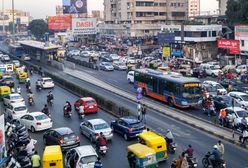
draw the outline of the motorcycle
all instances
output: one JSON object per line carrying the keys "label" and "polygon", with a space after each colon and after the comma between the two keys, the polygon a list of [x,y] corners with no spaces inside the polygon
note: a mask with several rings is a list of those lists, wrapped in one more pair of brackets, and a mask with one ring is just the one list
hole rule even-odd
{"label": "motorcycle", "polygon": [[169,153],[174,154],[176,151],[177,146],[175,142],[170,142],[172,143],[167,143],[167,149]]}
{"label": "motorcycle", "polygon": [[222,160],[216,161],[214,162],[214,166],[212,163],[210,159],[211,154],[212,153],[208,152],[207,153],[202,160],[202,164],[204,168],[210,168],[208,167],[219,168],[226,168],[226,161],[221,159]]}
{"label": "motorcycle", "polygon": [[196,158],[192,157],[187,157],[188,165],[189,163],[189,168],[196,168],[197,166],[197,162]]}
{"label": "motorcycle", "polygon": [[71,118],[72,114],[72,112],[71,111],[67,111],[67,107],[65,106],[63,109],[64,117],[68,117]]}
{"label": "motorcycle", "polygon": [[28,100],[30,106],[32,106],[34,103],[33,97],[29,97]]}
{"label": "motorcycle", "polygon": [[36,89],[39,93],[40,92],[42,88],[41,87],[41,86],[36,84]]}
{"label": "motorcycle", "polygon": [[104,146],[100,146],[100,148],[99,152],[101,155],[105,155],[106,154],[108,149],[106,145],[102,145]]}
{"label": "motorcycle", "polygon": [[53,102],[53,95],[48,95],[47,98],[47,104],[51,106],[52,106]]}

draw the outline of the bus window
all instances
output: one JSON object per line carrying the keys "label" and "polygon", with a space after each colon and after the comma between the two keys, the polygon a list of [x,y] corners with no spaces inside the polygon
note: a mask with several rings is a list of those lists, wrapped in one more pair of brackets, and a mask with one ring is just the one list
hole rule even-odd
{"label": "bus window", "polygon": [[158,93],[158,79],[157,78],[153,78],[152,80],[153,82],[152,87],[153,85],[153,92]]}

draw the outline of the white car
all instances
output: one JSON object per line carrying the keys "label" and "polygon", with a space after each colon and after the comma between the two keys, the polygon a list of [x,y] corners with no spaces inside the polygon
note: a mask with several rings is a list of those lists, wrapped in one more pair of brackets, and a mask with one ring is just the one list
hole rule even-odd
{"label": "white car", "polygon": [[20,67],[20,65],[21,65],[19,60],[14,60],[12,61],[13,63],[16,67]]}
{"label": "white car", "polygon": [[110,57],[114,60],[112,61],[116,61],[120,59],[121,57],[116,54],[110,54]]}
{"label": "white car", "polygon": [[25,61],[30,61],[31,59],[31,57],[27,55],[24,55],[20,58]]}
{"label": "white car", "polygon": [[9,104],[6,108],[5,113],[6,116],[9,116],[14,119],[18,119],[22,117],[24,115],[28,113],[28,110],[25,104],[21,103],[13,103]]}
{"label": "white car", "polygon": [[217,69],[221,69],[220,68],[219,62],[215,61],[210,61],[212,62],[207,62],[207,64],[212,65]]}
{"label": "white car", "polygon": [[235,103],[237,103],[241,108],[248,109],[248,94],[241,92],[237,92],[233,91],[235,92],[230,92],[229,91],[228,96],[232,97],[235,101]]}
{"label": "white car", "polygon": [[226,95],[227,94],[227,90],[220,84],[214,81],[205,81],[202,83],[202,87],[205,88],[206,86],[206,88],[210,94],[217,94],[217,92],[219,92],[223,95]]}
{"label": "white car", "polygon": [[87,137],[93,142],[97,141],[96,140],[96,134],[100,134],[102,132],[104,136],[105,136],[107,140],[111,140],[113,136],[113,134],[112,130],[107,122],[102,119],[90,119],[92,120],[87,120],[83,121],[80,125],[80,129],[81,133]]}
{"label": "white car", "polygon": [[243,117],[243,116],[247,116],[245,118],[247,121],[248,123],[248,111],[244,110],[243,108],[237,107],[229,107],[224,110],[226,111],[228,115],[227,116],[228,121],[233,124],[231,125],[235,127],[238,126],[240,124]]}
{"label": "white car", "polygon": [[[65,168],[69,168],[73,167],[80,168],[94,168],[94,165],[97,160],[98,155],[97,154],[94,148],[90,145],[83,145],[85,146],[81,146],[71,149],[66,153],[65,158]],[[76,162],[70,162],[72,158],[74,161],[74,158],[78,158]],[[75,165],[70,165],[73,164]]]}
{"label": "white car", "polygon": [[129,71],[127,75],[127,79],[129,83],[134,83],[134,71]]}
{"label": "white car", "polygon": [[209,75],[214,76],[212,77],[218,76],[219,73],[223,73],[222,74],[224,73],[219,69],[214,66],[215,65],[205,64],[201,64],[200,66],[200,70],[205,70],[208,76]]}
{"label": "white car", "polygon": [[8,106],[9,104],[16,103],[20,103],[25,104],[25,102],[23,98],[20,94],[16,93],[13,93],[8,95],[3,98],[3,104]]}
{"label": "white car", "polygon": [[8,55],[4,55],[1,57],[2,61],[10,61],[10,57]]}
{"label": "white car", "polygon": [[54,88],[55,85],[54,84],[53,80],[49,77],[44,77],[40,79],[41,83],[41,87],[44,89],[49,88]]}
{"label": "white car", "polygon": [[52,128],[53,123],[51,119],[45,114],[41,112],[33,112],[29,113],[25,115],[20,118],[20,123],[21,123],[26,126],[26,128],[31,130],[31,132],[39,131],[44,130],[51,128]]}

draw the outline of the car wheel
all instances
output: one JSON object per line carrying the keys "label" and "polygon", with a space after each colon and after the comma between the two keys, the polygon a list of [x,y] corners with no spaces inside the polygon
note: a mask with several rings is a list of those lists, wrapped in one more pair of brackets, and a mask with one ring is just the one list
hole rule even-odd
{"label": "car wheel", "polygon": [[35,131],[35,129],[32,125],[31,127],[31,132],[34,133]]}
{"label": "car wheel", "polygon": [[43,138],[43,141],[44,145],[47,145],[46,138]]}
{"label": "car wheel", "polygon": [[128,140],[128,137],[126,133],[123,135],[123,136],[126,141]]}

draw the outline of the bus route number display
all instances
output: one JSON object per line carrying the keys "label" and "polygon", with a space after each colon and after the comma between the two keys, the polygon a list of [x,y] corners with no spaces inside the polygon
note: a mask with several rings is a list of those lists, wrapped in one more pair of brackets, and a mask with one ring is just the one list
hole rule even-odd
{"label": "bus route number display", "polygon": [[185,86],[183,87],[197,87],[201,85],[198,83],[187,83],[183,85]]}

